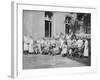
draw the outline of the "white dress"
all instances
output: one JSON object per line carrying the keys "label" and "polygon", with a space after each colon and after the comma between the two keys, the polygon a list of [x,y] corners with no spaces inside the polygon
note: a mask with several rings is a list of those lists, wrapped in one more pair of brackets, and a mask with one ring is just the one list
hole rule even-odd
{"label": "white dress", "polygon": [[28,44],[24,42],[24,51],[27,51],[28,49]]}
{"label": "white dress", "polygon": [[29,44],[28,46],[29,40],[27,36],[24,36],[24,51],[30,50],[29,49]]}
{"label": "white dress", "polygon": [[33,52],[33,40],[31,38],[29,41],[29,52]]}
{"label": "white dress", "polygon": [[84,52],[84,56],[88,56],[88,42],[89,41],[85,40],[85,45]]}
{"label": "white dress", "polygon": [[64,40],[60,39],[59,41],[60,43],[60,47],[64,46],[63,45]]}
{"label": "white dress", "polygon": [[67,45],[63,44],[61,55],[68,53],[67,52]]}

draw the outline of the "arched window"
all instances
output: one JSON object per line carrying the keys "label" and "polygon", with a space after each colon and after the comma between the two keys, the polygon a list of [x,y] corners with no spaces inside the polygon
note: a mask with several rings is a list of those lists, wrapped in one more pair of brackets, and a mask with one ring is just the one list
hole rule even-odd
{"label": "arched window", "polygon": [[48,11],[47,11],[45,13],[45,37],[51,37],[52,35],[52,19],[53,13]]}

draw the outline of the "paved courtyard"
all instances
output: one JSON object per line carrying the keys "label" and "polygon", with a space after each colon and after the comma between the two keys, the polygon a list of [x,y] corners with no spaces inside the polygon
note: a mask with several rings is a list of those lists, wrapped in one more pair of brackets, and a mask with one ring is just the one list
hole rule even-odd
{"label": "paved courtyard", "polygon": [[50,68],[63,67],[75,67],[88,66],[86,64],[79,62],[75,60],[71,59],[67,57],[62,57],[59,55],[54,56],[46,55],[23,55],[23,69],[33,69],[46,68]]}

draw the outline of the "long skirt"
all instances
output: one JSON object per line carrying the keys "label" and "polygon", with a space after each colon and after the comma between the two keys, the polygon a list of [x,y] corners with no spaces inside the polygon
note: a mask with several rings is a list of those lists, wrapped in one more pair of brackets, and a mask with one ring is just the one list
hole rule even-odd
{"label": "long skirt", "polygon": [[88,52],[88,48],[85,48],[84,51],[84,56],[88,56],[89,55]]}

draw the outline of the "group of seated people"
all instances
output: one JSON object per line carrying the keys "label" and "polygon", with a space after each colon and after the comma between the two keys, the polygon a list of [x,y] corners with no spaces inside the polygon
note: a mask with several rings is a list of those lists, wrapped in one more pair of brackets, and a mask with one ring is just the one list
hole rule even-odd
{"label": "group of seated people", "polygon": [[28,37],[24,36],[24,54],[34,54],[38,55],[36,54],[49,55],[54,55],[52,56],[56,55],[67,56],[67,55],[72,56],[80,56],[78,57],[84,56],[88,56],[88,43],[87,39],[83,39],[80,37],[76,37],[74,33],[73,35],[69,35],[63,36],[65,35],[60,35],[59,37],[55,38],[42,38],[38,40],[36,40],[34,41],[31,36],[29,39]]}

